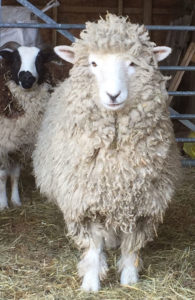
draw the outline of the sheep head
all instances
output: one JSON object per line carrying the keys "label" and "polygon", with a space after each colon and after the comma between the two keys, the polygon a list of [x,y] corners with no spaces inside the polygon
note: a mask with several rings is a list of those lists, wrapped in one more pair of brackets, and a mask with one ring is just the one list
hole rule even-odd
{"label": "sheep head", "polygon": [[30,47],[22,46],[14,42],[10,42],[3,45],[0,49],[0,55],[5,61],[7,65],[11,72],[11,79],[14,80],[16,84],[20,85],[23,89],[29,89],[33,87],[37,83],[39,84],[43,82],[44,64],[54,59],[54,54],[53,49],[45,48],[47,49],[40,49],[36,47]]}
{"label": "sheep head", "polygon": [[108,15],[106,20],[101,19],[96,23],[87,23],[86,28],[81,34],[81,39],[78,39],[72,47],[66,46],[58,46],[53,49],[59,57],[71,63],[80,66],[88,66],[89,71],[95,79],[99,95],[99,101],[106,109],[113,110],[120,110],[134,96],[133,83],[140,73],[146,70],[156,70],[158,61],[165,59],[171,52],[170,47],[155,47],[154,43],[149,41],[149,37],[145,27],[130,23],[126,18],[119,17],[112,15]]}

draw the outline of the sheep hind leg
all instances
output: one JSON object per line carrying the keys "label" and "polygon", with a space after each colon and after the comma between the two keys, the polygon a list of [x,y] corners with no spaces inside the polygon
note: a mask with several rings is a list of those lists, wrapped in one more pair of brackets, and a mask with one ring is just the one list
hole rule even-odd
{"label": "sheep hind leg", "polygon": [[21,203],[19,194],[18,185],[20,173],[20,167],[19,165],[15,165],[11,170],[10,172],[11,182],[11,200],[14,206],[21,206]]}
{"label": "sheep hind leg", "polygon": [[105,256],[103,252],[103,237],[98,230],[98,226],[97,228],[93,223],[92,227],[89,245],[88,249],[85,252],[83,258],[78,265],[79,275],[84,278],[83,279],[82,283],[81,288],[86,291],[89,292],[89,291],[96,292],[100,289],[100,280],[102,280],[106,275],[107,269],[107,265]]}
{"label": "sheep hind leg", "polygon": [[6,186],[8,174],[6,170],[0,170],[0,210],[4,210],[3,209],[8,207],[8,201],[7,197]]}

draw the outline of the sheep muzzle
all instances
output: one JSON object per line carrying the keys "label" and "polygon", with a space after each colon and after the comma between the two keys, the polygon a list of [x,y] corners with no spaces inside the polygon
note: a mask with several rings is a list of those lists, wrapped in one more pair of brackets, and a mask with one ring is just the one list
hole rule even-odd
{"label": "sheep muzzle", "polygon": [[33,85],[35,83],[36,79],[29,71],[21,71],[19,74],[19,82],[21,86],[25,89],[30,89]]}

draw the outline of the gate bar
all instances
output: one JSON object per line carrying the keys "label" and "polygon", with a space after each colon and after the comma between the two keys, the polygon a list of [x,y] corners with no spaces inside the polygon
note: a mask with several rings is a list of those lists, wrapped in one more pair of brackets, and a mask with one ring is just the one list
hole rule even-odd
{"label": "gate bar", "polygon": [[195,31],[195,26],[187,26],[183,25],[185,26],[179,25],[146,25],[145,27],[149,30],[166,30],[170,31],[168,30],[175,31],[173,30],[180,31]]}
{"label": "gate bar", "polygon": [[46,22],[46,23],[55,25],[59,26],[57,31],[59,32],[68,39],[73,42],[75,39],[75,38],[71,33],[66,30],[60,30],[62,29],[55,21],[40,10],[38,9],[28,1],[26,0],[15,0],[18,2],[22,5],[26,7],[31,11],[37,16]]}
{"label": "gate bar", "polygon": [[177,143],[178,142],[187,143],[195,143],[195,138],[176,138]]}
{"label": "gate bar", "polygon": [[178,114],[171,114],[171,118],[174,119],[186,120],[191,119],[195,119],[195,114],[182,114],[176,113]]}
{"label": "gate bar", "polygon": [[[76,27],[74,25],[78,26],[76,28],[78,29],[84,29],[86,25],[82,24],[61,24],[57,23],[40,10],[38,9],[28,1],[26,0],[15,0],[18,2],[29,9],[30,10],[36,15],[45,21],[48,24],[32,23],[19,23],[18,22],[17,27],[23,28],[21,27],[34,28],[46,28],[62,30],[65,29],[71,29]],[[163,30],[182,31],[195,31],[195,26],[179,26],[159,25],[145,25],[145,27],[149,30]],[[3,24],[4,27],[16,27],[16,24],[4,23]]]}
{"label": "gate bar", "polygon": [[159,69],[162,70],[177,71],[195,71],[195,66],[159,66]]}
{"label": "gate bar", "polygon": [[168,93],[169,95],[178,96],[195,96],[195,91],[169,91]]}
{"label": "gate bar", "polygon": [[[58,24],[54,22],[54,24],[52,23],[53,24],[47,23],[49,24],[41,23],[0,23],[0,27],[5,28],[33,28],[38,29],[36,28],[47,29],[63,29],[61,30],[68,29],[84,29],[85,27],[85,25],[81,24]],[[49,19],[51,18],[47,16]],[[42,18],[39,16],[38,16],[38,17]],[[21,0],[16,0],[19,1]]]}
{"label": "gate bar", "polygon": [[182,166],[185,167],[195,167],[195,160],[191,159],[184,159],[180,162],[182,162]]}
{"label": "gate bar", "polygon": [[[194,125],[191,121],[187,120],[184,120],[180,119],[179,122],[181,123],[186,127],[190,129],[190,130],[195,132],[195,123]],[[171,115],[177,114],[177,116],[181,115],[171,107],[169,107],[170,114],[171,113],[173,114]]]}

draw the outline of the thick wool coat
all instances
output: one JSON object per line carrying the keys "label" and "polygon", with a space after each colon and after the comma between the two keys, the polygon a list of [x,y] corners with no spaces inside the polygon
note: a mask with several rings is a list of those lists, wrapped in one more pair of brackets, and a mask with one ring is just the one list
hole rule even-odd
{"label": "thick wool coat", "polygon": [[23,113],[16,115],[16,117],[8,117],[2,114],[0,116],[0,168],[10,168],[12,163],[11,156],[17,152],[30,155],[33,149],[35,142],[37,133],[40,126],[44,111],[49,98],[50,94],[51,87],[45,83],[41,85],[37,86],[31,90],[24,90],[13,81],[11,80],[6,83],[10,93],[13,97],[16,104]]}
{"label": "thick wool coat", "polygon": [[[113,228],[117,232],[131,232],[128,242],[127,248],[134,251],[144,246],[147,241],[152,239],[170,201],[175,190],[179,171],[179,157],[177,152],[173,130],[168,111],[166,85],[166,79],[157,69],[157,64],[152,50],[154,43],[150,42],[145,27],[132,24],[124,18],[108,15],[106,20],[101,20],[97,23],[88,23],[86,28],[73,46],[76,54],[75,63],[70,73],[70,77],[57,87],[48,106],[39,136],[36,149],[33,155],[36,180],[41,192],[56,202],[62,211],[70,233],[81,247],[85,245],[87,237],[87,229],[89,222],[99,223],[105,229]],[[119,111],[109,111],[99,104],[99,95],[97,85],[94,77],[89,70],[88,55],[93,51],[100,53],[116,53],[126,58],[131,58],[137,65],[133,81],[129,81],[129,98],[125,107]]]}

